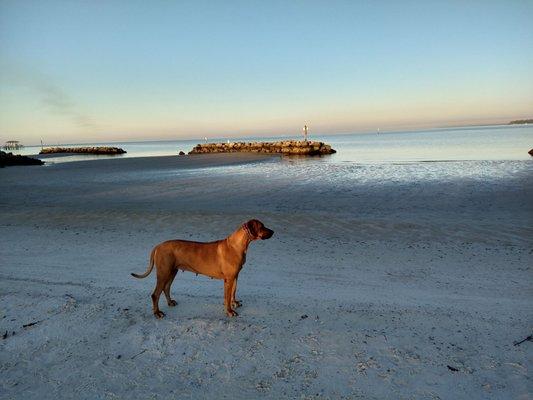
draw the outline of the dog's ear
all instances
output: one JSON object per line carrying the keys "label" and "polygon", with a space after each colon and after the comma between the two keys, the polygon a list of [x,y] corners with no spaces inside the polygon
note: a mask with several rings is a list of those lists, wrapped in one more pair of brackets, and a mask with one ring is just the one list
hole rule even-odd
{"label": "dog's ear", "polygon": [[257,220],[250,220],[245,223],[246,228],[252,237],[253,239],[257,239],[259,236],[259,230],[260,228]]}

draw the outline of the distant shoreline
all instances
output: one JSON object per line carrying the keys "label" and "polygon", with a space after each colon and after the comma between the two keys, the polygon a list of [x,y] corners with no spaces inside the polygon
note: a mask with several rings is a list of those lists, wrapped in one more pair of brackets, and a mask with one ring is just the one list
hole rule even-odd
{"label": "distant shoreline", "polygon": [[526,125],[531,124],[533,123],[533,119],[525,119],[523,120],[517,120],[511,121],[507,124],[510,125]]}

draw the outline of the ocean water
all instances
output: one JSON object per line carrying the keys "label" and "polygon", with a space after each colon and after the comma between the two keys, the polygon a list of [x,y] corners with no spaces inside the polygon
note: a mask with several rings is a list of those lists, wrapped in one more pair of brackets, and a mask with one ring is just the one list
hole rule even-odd
{"label": "ocean water", "polygon": [[[334,183],[347,185],[374,184],[423,180],[437,180],[461,178],[470,178],[480,180],[503,179],[533,171],[533,158],[527,153],[533,146],[533,125],[518,126],[494,126],[451,128],[416,131],[350,134],[321,136],[310,136],[310,140],[320,140],[331,144],[337,151],[335,155],[319,157],[276,157],[270,162],[264,162],[222,167],[187,173],[192,174],[231,174],[246,179],[257,179],[286,180],[296,185],[313,182],[317,184]],[[51,157],[45,159],[48,165],[62,162],[108,158],[165,156],[176,155],[181,150],[188,153],[199,140],[93,143],[84,145],[110,145],[124,148],[128,153],[120,156],[98,156],[80,155]],[[298,137],[286,137],[270,138],[220,138],[209,141],[243,141],[293,139]],[[20,154],[38,154],[39,147],[25,147]]]}
{"label": "ocean water", "polygon": [[[155,207],[160,211],[186,210],[201,213],[244,213],[257,217],[273,213],[297,215],[303,217],[321,215],[325,219],[354,219],[418,221],[422,218],[443,223],[455,219],[467,225],[478,225],[496,218],[508,227],[509,234],[516,227],[519,236],[524,232],[533,214],[532,192],[533,184],[533,158],[527,154],[533,146],[533,126],[504,127],[500,126],[406,132],[341,135],[311,138],[327,141],[338,151],[335,155],[319,157],[270,157],[257,161],[231,165],[189,168],[173,167],[167,162],[159,164],[155,162],[131,163],[145,167],[129,168],[130,163],[112,163],[113,168],[106,168],[107,163],[96,161],[90,165],[95,174],[88,177],[80,168],[80,181],[78,188],[82,194],[85,180],[113,189],[85,196],[79,207],[87,207],[91,201],[95,208],[121,208],[126,201],[131,209],[144,210]],[[197,141],[166,141],[134,143],[105,143],[125,148],[128,152],[124,157],[139,157],[176,154],[178,150],[189,151]],[[41,171],[67,160],[87,159],[92,157],[74,156],[49,158]],[[59,168],[42,183],[54,187],[68,169]]]}
{"label": "ocean water", "polygon": [[527,153],[533,146],[533,125],[523,126],[494,126],[436,129],[425,131],[382,133],[374,133],[358,135],[341,135],[327,138],[323,138],[333,145],[333,147],[340,150],[334,161],[348,161],[377,163],[382,162],[415,162],[481,160],[526,160],[532,157]]}
{"label": "ocean water", "polygon": [[[328,142],[339,153],[324,158],[327,162],[347,162],[370,163],[393,162],[447,161],[468,160],[525,160],[530,158],[527,152],[533,147],[533,125],[515,126],[491,126],[435,129],[423,131],[385,132],[332,135],[310,135],[310,139]],[[63,146],[100,146],[104,145],[121,147],[126,150],[127,154],[111,157],[139,157],[175,155],[180,151],[188,152],[198,143],[203,142],[201,138],[197,140],[179,140],[128,142],[89,143],[81,145],[61,144]],[[262,141],[288,139],[301,139],[297,136],[280,136],[271,138],[256,137],[208,139],[210,142],[219,141]],[[91,156],[54,157],[54,162],[86,160]],[[29,146],[15,153],[26,155],[38,154],[40,146]],[[95,158],[106,158],[110,156],[96,156]]]}
{"label": "ocean water", "polygon": [[[479,224],[491,218],[498,218],[504,223],[519,227],[527,224],[533,214],[533,204],[529,200],[533,183],[533,158],[527,153],[533,146],[533,127],[483,127],[412,132],[379,133],[321,137],[339,151],[335,155],[319,157],[284,157],[252,163],[186,170],[180,169],[159,171],[149,177],[143,176],[147,184],[154,185],[159,182],[171,195],[168,201],[176,209],[185,205],[200,212],[221,210],[239,212],[246,210],[252,216],[271,211],[307,216],[320,214],[326,219],[332,216],[346,218],[386,218],[406,220],[424,217],[435,221],[445,215],[445,221],[457,218],[466,224]],[[246,188],[250,188],[250,194],[246,196]]]}

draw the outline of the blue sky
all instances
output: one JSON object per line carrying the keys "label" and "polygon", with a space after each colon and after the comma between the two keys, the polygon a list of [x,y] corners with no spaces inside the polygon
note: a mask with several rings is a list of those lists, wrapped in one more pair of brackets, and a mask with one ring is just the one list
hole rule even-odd
{"label": "blue sky", "polygon": [[69,142],[270,135],[297,133],[305,122],[318,134],[500,122],[533,115],[533,1],[242,1],[0,1],[0,140],[17,139],[27,142]]}

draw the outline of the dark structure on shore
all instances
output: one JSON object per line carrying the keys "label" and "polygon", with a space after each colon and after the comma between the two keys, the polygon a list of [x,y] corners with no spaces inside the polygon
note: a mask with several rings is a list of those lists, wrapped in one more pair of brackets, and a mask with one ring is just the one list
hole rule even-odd
{"label": "dark structure on shore", "polygon": [[97,147],[72,147],[68,148],[62,147],[57,147],[45,148],[41,150],[39,154],[52,154],[61,153],[84,154],[107,155],[118,155],[127,153],[123,149],[116,147],[112,147],[101,146]]}
{"label": "dark structure on shore", "polygon": [[190,154],[223,153],[247,152],[258,153],[263,153],[289,155],[300,155],[311,156],[332,154],[337,152],[331,146],[322,142],[314,141],[301,141],[292,140],[288,141],[268,142],[241,142],[219,143],[212,143],[198,144],[188,153]]}
{"label": "dark structure on shore", "polygon": [[10,166],[25,165],[43,165],[44,163],[43,161],[29,157],[20,155],[15,155],[11,153],[12,152],[7,153],[3,151],[0,151],[0,167]]}
{"label": "dark structure on shore", "polygon": [[24,146],[18,141],[12,140],[6,142],[3,147],[4,150],[18,150],[24,148]]}

